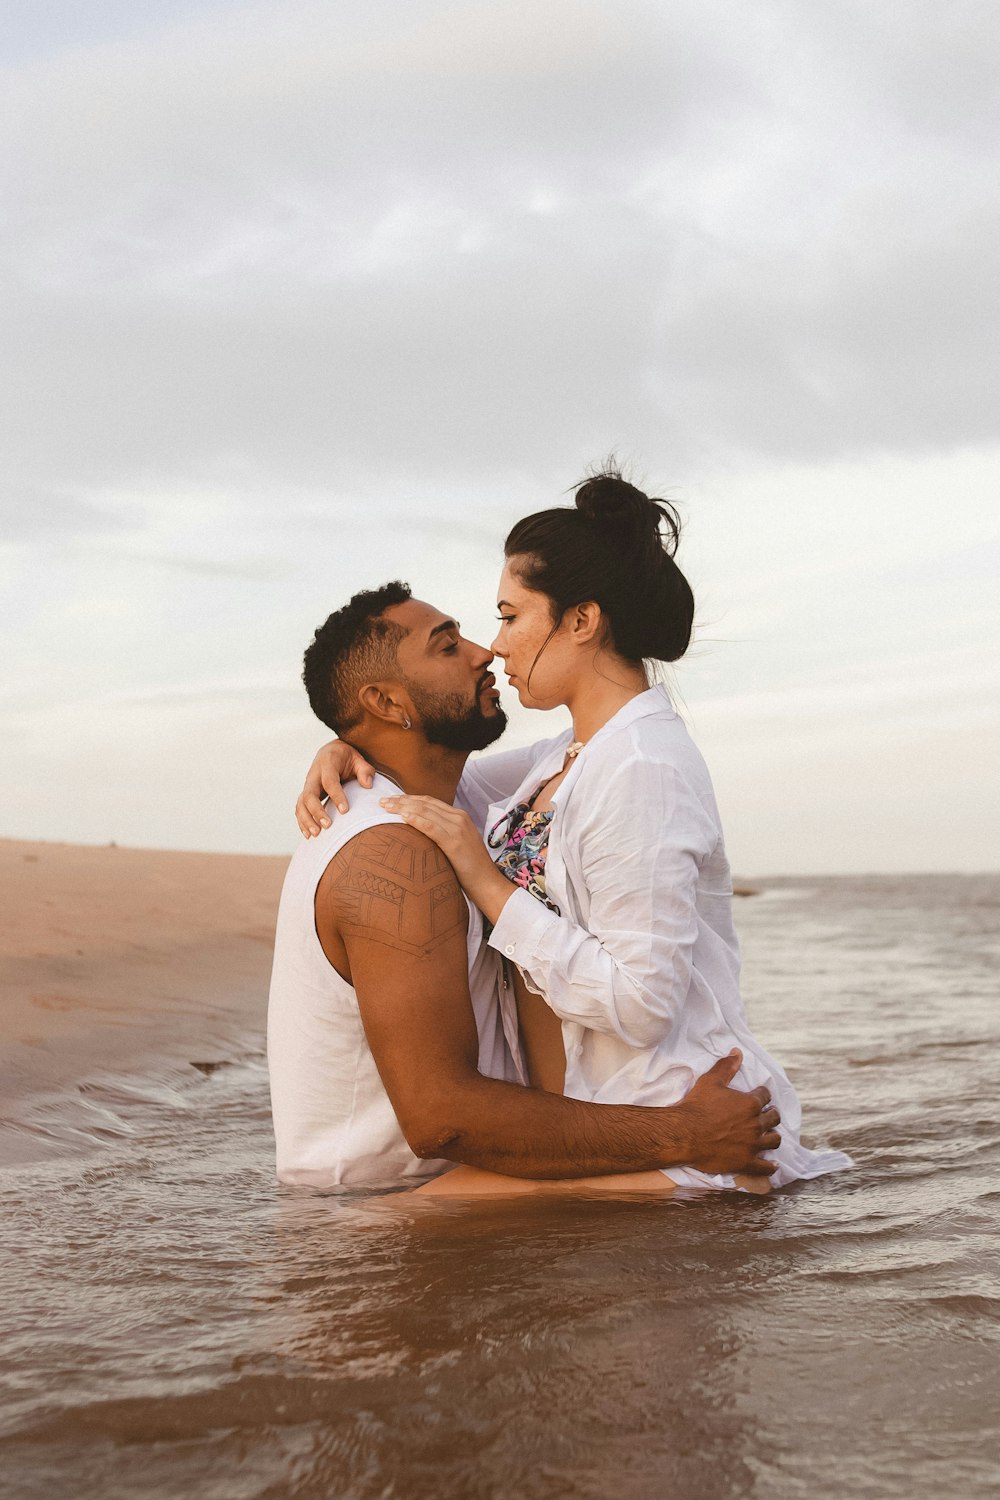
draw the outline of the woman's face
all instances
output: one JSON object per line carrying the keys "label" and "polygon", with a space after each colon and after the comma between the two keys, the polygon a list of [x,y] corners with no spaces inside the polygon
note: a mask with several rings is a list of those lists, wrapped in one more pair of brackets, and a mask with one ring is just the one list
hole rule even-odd
{"label": "woman's face", "polygon": [[546,595],[527,588],[520,580],[516,566],[519,558],[507,561],[498,590],[499,631],[491,647],[494,654],[503,660],[505,673],[524,707],[549,708],[565,702],[572,683],[573,672],[579,665],[578,654],[570,649],[562,623],[554,632],[549,599]]}

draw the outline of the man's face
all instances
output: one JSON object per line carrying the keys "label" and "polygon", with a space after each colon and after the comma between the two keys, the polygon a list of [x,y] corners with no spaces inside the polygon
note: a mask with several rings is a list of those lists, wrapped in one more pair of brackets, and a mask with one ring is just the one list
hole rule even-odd
{"label": "man's face", "polygon": [[420,727],[428,743],[463,752],[485,748],[500,737],[508,723],[489,667],[493,659],[490,650],[464,638],[456,621],[427,603],[411,599],[386,611],[386,617],[401,625],[408,633],[398,647],[397,658],[401,679],[411,698]]}

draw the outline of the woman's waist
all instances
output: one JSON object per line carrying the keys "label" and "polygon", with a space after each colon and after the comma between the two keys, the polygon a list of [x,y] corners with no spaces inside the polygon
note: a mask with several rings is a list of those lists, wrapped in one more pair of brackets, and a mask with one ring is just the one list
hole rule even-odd
{"label": "woman's waist", "polygon": [[567,1058],[565,1093],[578,1099],[605,1103],[624,1103],[664,1106],[678,1102],[704,1073],[736,1045],[743,1051],[743,1062],[732,1086],[749,1090],[766,1084],[773,1092],[790,1090],[786,1076],[763,1051],[747,1044],[747,1039],[726,1028],[701,1038],[669,1036],[653,1048],[635,1049],[618,1038],[586,1030],[571,1022],[562,1029]]}

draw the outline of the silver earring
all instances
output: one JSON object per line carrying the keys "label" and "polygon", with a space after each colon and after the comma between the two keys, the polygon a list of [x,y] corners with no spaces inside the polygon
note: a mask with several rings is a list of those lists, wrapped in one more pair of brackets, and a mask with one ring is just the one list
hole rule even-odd
{"label": "silver earring", "polygon": [[406,716],[404,719],[404,728],[409,731],[412,727],[410,719]]}

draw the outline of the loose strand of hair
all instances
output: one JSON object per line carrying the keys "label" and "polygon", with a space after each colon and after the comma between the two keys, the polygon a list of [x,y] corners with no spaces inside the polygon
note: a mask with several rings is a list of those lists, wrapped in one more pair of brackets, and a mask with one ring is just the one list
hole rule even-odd
{"label": "loose strand of hair", "polygon": [[525,691],[530,695],[530,684],[535,669],[541,656],[561,626],[564,615],[553,625],[552,629],[539,649],[531,665],[525,685]]}

